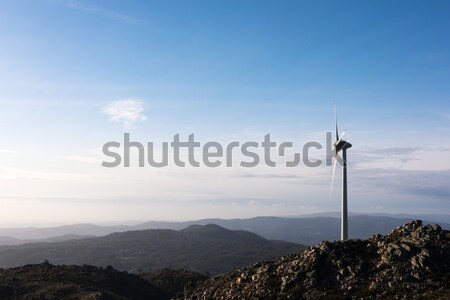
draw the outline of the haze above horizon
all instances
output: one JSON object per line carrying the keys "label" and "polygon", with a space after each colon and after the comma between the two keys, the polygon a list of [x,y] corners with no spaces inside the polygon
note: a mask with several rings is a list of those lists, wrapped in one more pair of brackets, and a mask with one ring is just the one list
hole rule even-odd
{"label": "haze above horizon", "polygon": [[[325,131],[333,131],[333,103],[337,104],[340,130],[345,130],[353,146],[349,151],[349,211],[420,214],[450,214],[450,43],[450,3],[446,1],[379,1],[375,2],[297,1],[274,2],[270,1],[135,1],[20,0],[0,2],[0,132],[0,225],[120,222],[124,220],[187,220],[209,218],[243,218],[264,215],[298,215],[340,210],[339,188],[330,200],[331,167],[308,168],[303,165],[295,168],[260,166],[256,168],[182,168],[171,166],[164,168],[102,168],[102,145],[109,141],[121,141],[125,131],[141,143],[170,141],[177,132],[184,141],[192,132],[201,142],[261,141],[268,132],[277,142],[292,141],[298,146],[313,140],[325,144]],[[341,184],[338,172],[335,185]]]}

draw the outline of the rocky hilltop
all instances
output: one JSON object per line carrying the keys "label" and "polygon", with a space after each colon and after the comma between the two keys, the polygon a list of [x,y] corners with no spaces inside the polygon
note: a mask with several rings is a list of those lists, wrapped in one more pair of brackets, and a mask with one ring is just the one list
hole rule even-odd
{"label": "rocky hilltop", "polygon": [[450,231],[444,230],[438,225],[422,225],[422,221],[413,221],[395,229],[386,236],[377,235],[365,240],[350,240],[343,242],[322,242],[316,246],[307,248],[302,254],[284,256],[272,261],[262,262],[221,275],[216,276],[202,283],[185,287],[184,294],[178,296],[178,299],[373,299],[450,299]]}

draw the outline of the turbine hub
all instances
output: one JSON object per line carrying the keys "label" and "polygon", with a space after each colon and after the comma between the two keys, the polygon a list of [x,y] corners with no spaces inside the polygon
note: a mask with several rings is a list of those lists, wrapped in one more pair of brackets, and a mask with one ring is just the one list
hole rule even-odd
{"label": "turbine hub", "polygon": [[335,142],[335,147],[337,152],[344,149],[348,149],[348,148],[352,147],[352,144],[346,141],[342,140],[341,140],[336,143]]}

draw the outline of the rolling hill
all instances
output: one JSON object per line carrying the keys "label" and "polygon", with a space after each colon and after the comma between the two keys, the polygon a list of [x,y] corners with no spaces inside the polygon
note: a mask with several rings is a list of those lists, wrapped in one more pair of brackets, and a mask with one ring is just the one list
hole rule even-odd
{"label": "rolling hill", "polygon": [[209,224],[204,226],[193,225],[179,231],[163,229],[134,231],[115,233],[102,237],[73,240],[55,243],[33,243],[16,246],[0,246],[0,267],[5,268],[37,263],[47,260],[55,264],[64,264],[106,266],[110,265],[119,270],[126,270],[132,272],[158,270],[166,267],[179,268],[205,273],[209,272],[214,274],[226,271],[262,260],[272,259],[278,256],[293,253],[301,252],[305,247],[299,244],[279,241],[269,241],[253,233],[239,230],[235,231],[225,229],[217,225]]}
{"label": "rolling hill", "polygon": [[117,271],[110,267],[106,268],[102,268],[91,266],[57,266],[47,263],[23,266],[15,268],[0,270],[0,299],[4,300],[27,299],[58,299],[62,300],[74,299],[85,300],[94,299],[117,300],[142,300],[146,299],[163,300],[170,298],[170,294],[138,276]]}

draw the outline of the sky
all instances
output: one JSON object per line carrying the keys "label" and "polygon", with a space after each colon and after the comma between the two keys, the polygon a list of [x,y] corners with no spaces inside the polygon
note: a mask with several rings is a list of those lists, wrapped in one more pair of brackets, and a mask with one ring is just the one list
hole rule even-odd
{"label": "sky", "polygon": [[[445,1],[157,1],[17,0],[0,2],[0,226],[32,226],[83,222],[102,223],[148,220],[185,220],[214,217],[241,218],[265,215],[290,216],[340,210],[340,167],[330,196],[332,166],[286,168],[281,162],[274,168],[262,164],[255,168],[229,167],[178,167],[172,164],[164,168],[139,167],[134,159],[131,167],[104,168],[102,146],[109,141],[123,142],[124,132],[140,143],[155,142],[155,149],[178,133],[183,141],[193,132],[200,143],[217,141],[225,145],[233,141],[262,141],[268,132],[276,142],[293,141],[297,148],[312,140],[325,144],[325,133],[334,129],[333,103],[336,103],[340,131],[346,130],[346,139],[354,145],[348,152],[349,210],[353,212],[428,213],[450,214],[450,3]],[[325,151],[321,150],[311,154],[323,158]]]}

